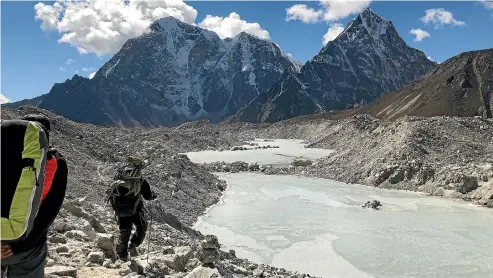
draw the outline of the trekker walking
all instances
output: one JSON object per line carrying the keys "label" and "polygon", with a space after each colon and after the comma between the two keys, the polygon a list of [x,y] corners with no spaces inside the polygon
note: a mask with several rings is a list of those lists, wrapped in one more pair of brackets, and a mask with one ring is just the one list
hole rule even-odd
{"label": "trekker walking", "polygon": [[[156,194],[152,192],[149,183],[143,178],[141,173],[143,166],[143,161],[135,158],[130,157],[127,161],[127,164],[119,169],[115,177],[115,181],[107,191],[108,199],[114,210],[118,221],[119,229],[119,240],[116,249],[117,254],[120,259],[124,261],[128,260],[128,252],[132,256],[138,256],[137,248],[140,244],[141,245],[145,237],[148,226],[146,212],[144,206],[143,200],[155,200]],[[135,225],[136,230],[132,236],[132,228]]]}
{"label": "trekker walking", "polygon": [[44,269],[47,252],[47,232],[57,215],[62,205],[65,195],[67,183],[68,170],[66,162],[62,154],[49,145],[49,133],[51,129],[50,121],[45,115],[32,114],[23,117],[22,120],[2,120],[1,125],[1,248],[1,265],[2,277],[13,278],[23,277],[44,278]]}

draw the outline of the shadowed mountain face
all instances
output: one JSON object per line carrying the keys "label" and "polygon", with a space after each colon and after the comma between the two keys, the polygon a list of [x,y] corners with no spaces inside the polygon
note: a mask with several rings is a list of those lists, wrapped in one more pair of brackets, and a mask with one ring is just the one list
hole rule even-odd
{"label": "shadowed mountain face", "polygon": [[321,118],[340,119],[359,114],[369,114],[385,120],[394,120],[406,116],[421,116],[425,117],[442,116],[463,116],[467,117],[478,116],[485,118],[493,118],[493,48],[485,50],[466,52],[449,59],[427,74],[403,88],[385,96],[377,101],[365,107],[330,112],[321,114],[299,117],[294,121]]}
{"label": "shadowed mountain face", "polygon": [[[266,92],[271,86],[285,72],[296,72],[300,67],[273,42],[242,33],[232,39],[221,40],[216,33],[178,21],[171,16],[152,23],[149,32],[137,38],[127,41],[120,51],[101,68],[91,80],[77,76],[60,84],[55,84],[50,92],[34,102],[24,101],[55,112],[75,121],[106,125],[141,126],[177,125],[185,122],[204,118],[215,122],[233,114],[256,97]],[[17,107],[20,103],[12,103],[9,107]]]}
{"label": "shadowed mountain face", "polygon": [[400,88],[431,70],[436,64],[428,59],[422,51],[409,47],[397,33],[392,23],[383,19],[367,8],[350,22],[345,30],[334,40],[330,42],[311,60],[302,67],[300,73],[287,74],[275,84],[268,92],[266,96],[260,96],[234,116],[235,120],[259,122],[272,122],[303,115],[348,108],[357,107],[374,101],[387,93]]}

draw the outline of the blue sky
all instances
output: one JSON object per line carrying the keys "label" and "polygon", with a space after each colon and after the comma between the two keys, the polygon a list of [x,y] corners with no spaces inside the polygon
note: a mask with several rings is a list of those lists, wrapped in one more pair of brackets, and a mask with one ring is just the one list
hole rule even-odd
{"label": "blue sky", "polygon": [[[54,83],[62,82],[77,73],[83,76],[88,76],[99,68],[112,56],[111,51],[102,50],[110,44],[114,50],[119,42],[93,40],[88,42],[83,38],[72,38],[65,42],[57,42],[63,34],[77,29],[76,21],[53,30],[42,30],[41,25],[43,21],[35,19],[36,11],[34,7],[38,2],[1,2],[1,93],[12,101],[16,101],[37,96],[49,92]],[[435,61],[443,61],[462,52],[493,47],[493,5],[477,2],[423,2],[371,2],[369,7],[379,15],[393,22],[398,32],[409,45],[422,50]],[[228,26],[229,21],[222,19],[230,17],[232,12],[238,13],[245,27],[249,23],[257,23],[261,26],[250,32],[267,32],[270,39],[279,44],[281,48],[303,63],[315,55],[322,48],[322,39],[332,24],[339,23],[345,26],[357,13],[346,15],[334,6],[323,6],[318,2],[214,2],[196,1],[183,4],[185,20],[201,23],[208,14],[218,17],[210,21],[214,24],[221,20],[221,25],[213,27],[225,33],[238,31],[243,25]],[[297,4],[307,5],[296,10],[294,20],[287,21],[287,9]],[[308,15],[307,11],[320,12],[320,16],[315,19],[313,15],[309,21],[315,23],[306,23],[300,20],[302,14]],[[416,35],[409,33],[413,29],[419,29],[428,33],[419,41],[415,41]],[[428,23],[423,18],[429,9],[450,13],[444,14],[429,14]],[[331,13],[333,17],[325,21],[323,14],[331,8],[335,9]],[[54,2],[43,2],[48,6],[52,6]],[[77,50],[78,45],[86,50]],[[127,37],[119,37],[120,41]],[[196,15],[191,11],[196,10]]]}

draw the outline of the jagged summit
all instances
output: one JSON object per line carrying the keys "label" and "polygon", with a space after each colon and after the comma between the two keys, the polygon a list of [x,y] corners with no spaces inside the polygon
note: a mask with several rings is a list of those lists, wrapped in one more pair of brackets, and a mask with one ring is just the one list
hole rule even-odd
{"label": "jagged summit", "polygon": [[267,94],[270,98],[264,101],[264,106],[260,105],[258,101],[250,103],[256,108],[243,109],[235,118],[250,121],[254,118],[258,121],[272,122],[303,115],[343,109],[361,106],[374,101],[387,93],[398,89],[431,70],[436,64],[428,60],[422,51],[409,47],[396,31],[391,21],[386,20],[378,16],[370,9],[365,9],[352,20],[344,31],[335,39],[327,43],[316,56],[305,64],[296,77],[290,76],[273,85]]}
{"label": "jagged summit", "polygon": [[112,58],[100,68],[92,79],[73,78],[61,84],[56,84],[40,103],[40,107],[54,111],[72,120],[105,125],[132,126],[174,126],[189,121],[205,119],[215,122],[233,114],[256,97],[266,92],[285,71],[296,72],[298,67],[276,44],[269,40],[262,39],[244,32],[232,39],[220,39],[216,33],[181,21],[172,17],[165,17],[152,23],[149,31],[136,38],[128,40]]}

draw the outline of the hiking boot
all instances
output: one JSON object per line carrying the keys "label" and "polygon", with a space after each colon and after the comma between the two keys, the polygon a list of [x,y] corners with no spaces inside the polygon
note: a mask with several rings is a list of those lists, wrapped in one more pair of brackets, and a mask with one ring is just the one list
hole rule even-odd
{"label": "hiking boot", "polygon": [[139,254],[136,247],[132,245],[128,248],[128,251],[131,257],[135,257],[139,256]]}

